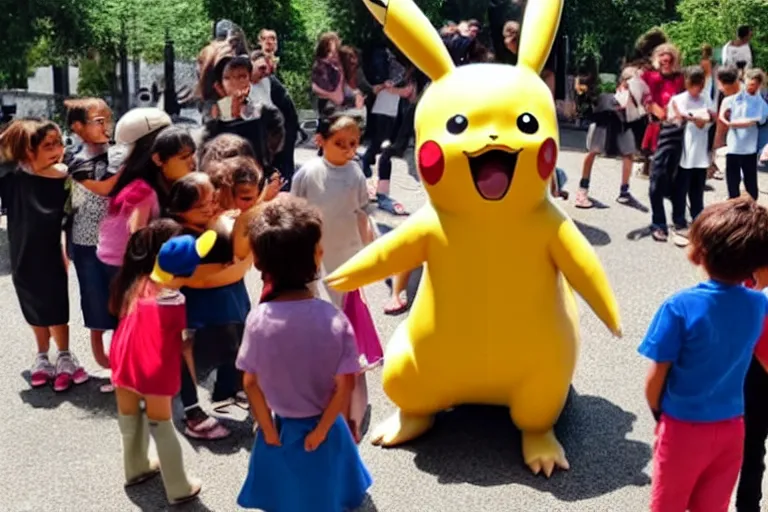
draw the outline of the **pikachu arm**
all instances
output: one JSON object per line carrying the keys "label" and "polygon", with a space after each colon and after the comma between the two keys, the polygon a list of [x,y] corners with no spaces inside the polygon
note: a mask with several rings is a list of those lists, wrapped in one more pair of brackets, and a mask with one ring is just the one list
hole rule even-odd
{"label": "pikachu arm", "polygon": [[342,292],[349,292],[371,283],[382,280],[390,276],[414,269],[421,265],[427,259],[427,250],[434,214],[429,206],[425,206],[413,214],[402,224],[363,249],[326,278],[326,282],[333,288]]}
{"label": "pikachu arm", "polygon": [[618,305],[607,277],[595,252],[589,243],[570,219],[563,219],[558,228],[556,235],[550,244],[550,253],[557,267],[564,275],[573,288],[582,296],[605,325],[618,337],[622,336]]}

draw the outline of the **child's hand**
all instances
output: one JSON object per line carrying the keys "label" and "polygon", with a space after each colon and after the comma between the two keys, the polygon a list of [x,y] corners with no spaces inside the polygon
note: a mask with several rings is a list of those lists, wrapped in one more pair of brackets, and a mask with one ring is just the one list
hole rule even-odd
{"label": "child's hand", "polygon": [[266,188],[264,196],[262,201],[269,201],[275,198],[278,194],[284,185],[285,181],[279,173],[275,172],[270,178]]}
{"label": "child's hand", "polygon": [[281,443],[276,429],[272,426],[271,428],[266,429],[262,428],[262,432],[264,437],[265,443],[270,446],[280,447]]}
{"label": "child's hand", "polygon": [[697,128],[702,129],[704,129],[707,125],[708,124],[707,121],[702,120],[697,118],[698,119],[694,119],[693,121]]}
{"label": "child's hand", "polygon": [[327,433],[322,431],[315,429],[306,436],[305,441],[305,450],[309,452],[315,451],[326,439]]}

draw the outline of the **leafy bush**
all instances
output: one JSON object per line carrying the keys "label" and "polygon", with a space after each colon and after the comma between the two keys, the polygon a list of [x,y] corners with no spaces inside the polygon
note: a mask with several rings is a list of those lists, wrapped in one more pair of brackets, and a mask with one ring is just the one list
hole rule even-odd
{"label": "leafy bush", "polygon": [[755,33],[752,43],[755,66],[768,66],[768,5],[765,0],[681,0],[678,6],[679,21],[669,23],[664,27],[671,39],[680,47],[686,63],[694,63],[699,61],[701,45],[708,42],[718,53],[724,44],[735,37],[738,26],[745,24],[752,26]]}

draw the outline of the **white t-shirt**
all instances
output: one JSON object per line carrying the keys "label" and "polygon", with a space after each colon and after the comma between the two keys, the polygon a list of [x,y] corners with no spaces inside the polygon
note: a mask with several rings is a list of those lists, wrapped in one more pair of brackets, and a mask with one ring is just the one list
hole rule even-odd
{"label": "white t-shirt", "polygon": [[[741,92],[724,99],[720,111],[721,115],[727,111],[731,110],[730,121],[755,120],[760,124],[764,123],[768,117],[768,103],[758,94],[753,96],[742,90]],[[728,154],[745,155],[751,155],[758,152],[759,127],[754,125],[746,128],[729,128],[727,137]]]}
{"label": "white t-shirt", "polygon": [[378,93],[374,104],[371,110],[372,114],[377,114],[395,118],[397,118],[400,99],[400,97],[384,89]]}
{"label": "white t-shirt", "polygon": [[[711,163],[711,157],[709,149],[709,131],[711,123],[702,128],[697,127],[695,123],[689,122],[685,126],[683,149],[680,166],[685,169],[707,169]],[[672,119],[675,115],[674,106],[683,115],[689,114],[695,117],[703,119],[714,115],[714,107],[710,98],[702,93],[698,98],[694,98],[687,91],[673,97],[668,107],[668,116]]]}
{"label": "white t-shirt", "polygon": [[753,65],[752,58],[752,53],[751,46],[747,44],[736,46],[729,42],[723,47],[723,56],[722,58],[724,66],[736,66],[738,62],[746,62],[746,69],[750,69]]}
{"label": "white t-shirt", "polygon": [[249,95],[249,101],[254,105],[266,105],[270,107],[274,107],[271,97],[271,82],[268,77],[264,77],[257,83],[252,83]]}

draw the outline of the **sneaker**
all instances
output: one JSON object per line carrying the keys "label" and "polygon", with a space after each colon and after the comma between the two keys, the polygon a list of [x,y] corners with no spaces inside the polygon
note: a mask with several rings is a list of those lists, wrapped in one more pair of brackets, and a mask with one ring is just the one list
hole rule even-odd
{"label": "sneaker", "polygon": [[68,390],[74,384],[78,385],[86,382],[89,378],[88,374],[79,364],[75,356],[68,352],[59,353],[56,364],[56,375],[54,383],[54,391],[61,392]]}
{"label": "sneaker", "polygon": [[49,381],[54,379],[56,372],[55,366],[51,363],[47,354],[39,354],[36,358],[30,372],[30,376],[31,386],[34,388],[38,388],[47,385]]}
{"label": "sneaker", "polygon": [[675,228],[673,234],[673,243],[678,247],[684,248],[688,246],[689,242],[688,228]]}
{"label": "sneaker", "polygon": [[620,204],[625,205],[629,205],[636,201],[629,191],[626,192],[621,192],[616,201]]}

